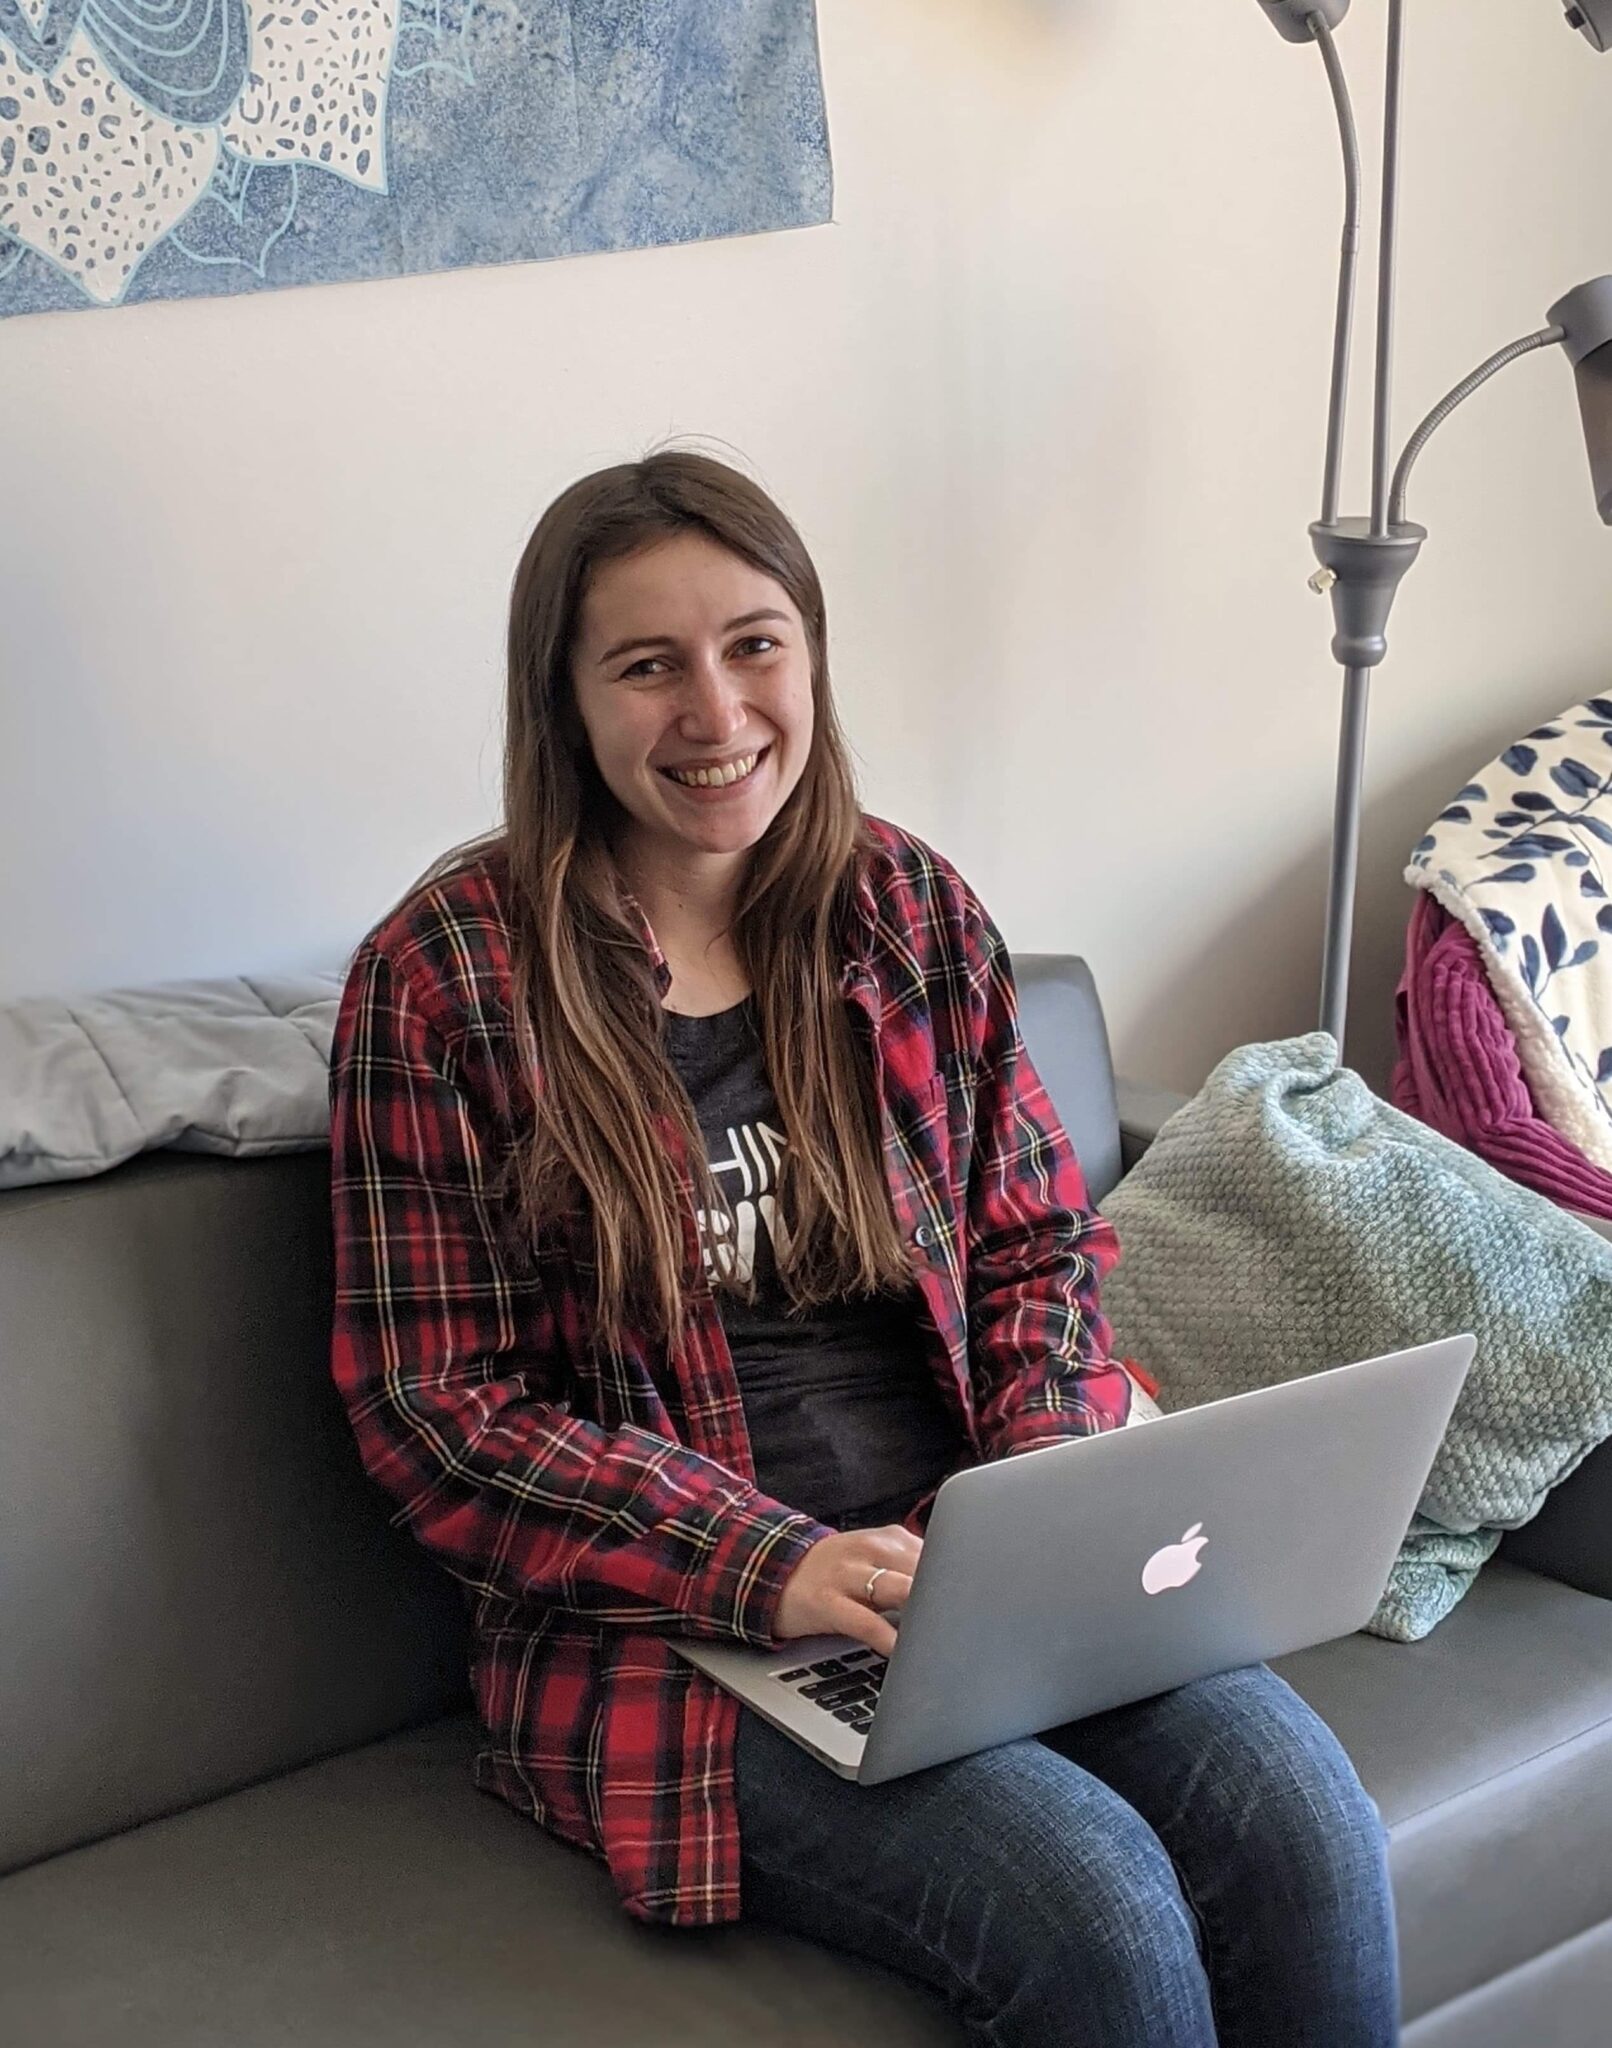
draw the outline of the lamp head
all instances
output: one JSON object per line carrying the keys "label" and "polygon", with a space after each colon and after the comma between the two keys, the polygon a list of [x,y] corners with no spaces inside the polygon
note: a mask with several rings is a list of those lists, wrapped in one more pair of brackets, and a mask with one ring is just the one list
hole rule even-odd
{"label": "lamp head", "polygon": [[1579,285],[1550,308],[1546,320],[1562,330],[1561,344],[1573,365],[1598,508],[1602,521],[1612,526],[1612,274]]}
{"label": "lamp head", "polygon": [[[1292,42],[1306,42],[1314,40],[1309,17],[1319,14],[1329,29],[1336,28],[1347,12],[1351,0],[1260,0],[1260,4],[1283,38]],[[1598,0],[1601,5],[1612,4],[1612,0]]]}
{"label": "lamp head", "polygon": [[1612,0],[1566,0],[1566,18],[1569,26],[1578,30],[1595,49],[1604,52],[1612,48]]}

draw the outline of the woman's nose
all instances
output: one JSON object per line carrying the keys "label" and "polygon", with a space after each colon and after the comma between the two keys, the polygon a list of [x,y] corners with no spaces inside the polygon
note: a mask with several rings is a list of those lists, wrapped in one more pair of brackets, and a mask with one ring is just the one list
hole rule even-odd
{"label": "woman's nose", "polygon": [[706,743],[721,743],[742,729],[746,715],[741,691],[719,662],[703,659],[691,664],[685,700],[680,711],[679,723],[687,739]]}

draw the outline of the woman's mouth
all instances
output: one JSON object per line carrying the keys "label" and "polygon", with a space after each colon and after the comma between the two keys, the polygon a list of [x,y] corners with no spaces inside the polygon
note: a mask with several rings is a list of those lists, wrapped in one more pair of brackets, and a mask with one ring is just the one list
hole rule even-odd
{"label": "woman's mouth", "polygon": [[664,767],[657,772],[684,790],[709,797],[717,796],[746,784],[770,751],[770,744],[758,750],[722,763],[681,768]]}

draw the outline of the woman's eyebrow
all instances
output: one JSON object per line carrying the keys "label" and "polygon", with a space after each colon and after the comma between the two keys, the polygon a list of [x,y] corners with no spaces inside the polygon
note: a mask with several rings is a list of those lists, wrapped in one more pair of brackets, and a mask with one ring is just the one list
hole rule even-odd
{"label": "woman's eyebrow", "polygon": [[[604,652],[598,659],[598,665],[604,665],[635,649],[672,646],[676,644],[671,635],[639,636],[619,642]],[[726,634],[744,626],[768,620],[789,624],[788,615],[773,608],[760,608],[729,620],[721,630]]]}

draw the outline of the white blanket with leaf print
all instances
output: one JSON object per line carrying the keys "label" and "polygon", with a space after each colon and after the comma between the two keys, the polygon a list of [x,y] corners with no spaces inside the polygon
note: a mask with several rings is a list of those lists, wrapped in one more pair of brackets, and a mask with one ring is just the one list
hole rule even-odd
{"label": "white blanket with leaf print", "polygon": [[1430,893],[1472,934],[1517,1047],[1524,1073],[1540,1114],[1596,1164],[1612,1170],[1612,713],[1612,697],[1595,696],[1527,734],[1464,787],[1417,845],[1405,879]]}

